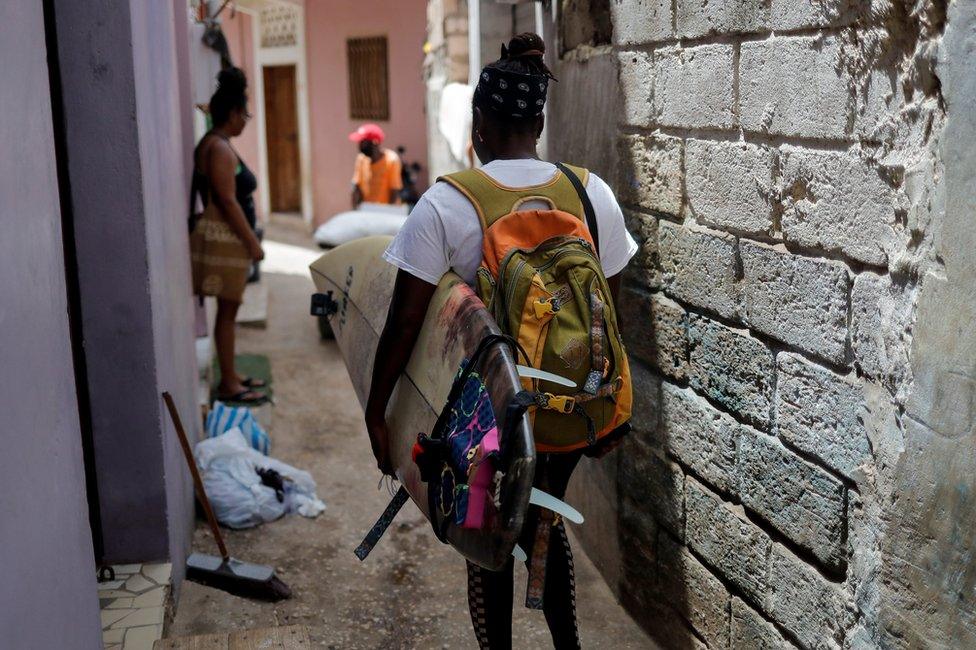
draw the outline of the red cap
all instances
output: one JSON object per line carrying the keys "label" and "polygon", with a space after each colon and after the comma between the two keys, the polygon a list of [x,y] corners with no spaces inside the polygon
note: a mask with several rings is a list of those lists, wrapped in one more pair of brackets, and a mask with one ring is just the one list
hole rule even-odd
{"label": "red cap", "polygon": [[349,139],[354,142],[361,142],[365,140],[371,140],[380,144],[385,139],[385,135],[382,129],[377,124],[368,123],[361,126],[355,131],[349,135]]}

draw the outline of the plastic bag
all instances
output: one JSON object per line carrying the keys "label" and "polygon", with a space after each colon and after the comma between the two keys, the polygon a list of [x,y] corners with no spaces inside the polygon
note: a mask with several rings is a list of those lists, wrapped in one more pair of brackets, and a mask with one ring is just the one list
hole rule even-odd
{"label": "plastic bag", "polygon": [[207,436],[211,438],[219,436],[233,428],[239,428],[246,439],[250,441],[251,447],[265,455],[270,452],[270,438],[248,407],[237,407],[229,406],[219,401],[215,401],[206,419],[206,428]]}
{"label": "plastic bag", "polygon": [[[316,485],[310,474],[253,450],[241,430],[235,427],[221,435],[201,441],[195,447],[194,454],[206,492],[218,521],[228,527],[238,529],[253,527],[279,518],[287,513],[296,512],[307,517],[315,517],[325,509],[325,504],[316,496]],[[260,469],[274,469],[286,479],[283,500],[279,501],[275,489],[263,484],[256,470]]]}
{"label": "plastic bag", "polygon": [[314,239],[322,247],[334,247],[361,238],[376,235],[396,235],[407,218],[404,206],[380,206],[384,208],[395,208],[397,211],[381,210],[371,204],[362,204],[370,207],[354,211],[340,213],[318,227],[315,232]]}

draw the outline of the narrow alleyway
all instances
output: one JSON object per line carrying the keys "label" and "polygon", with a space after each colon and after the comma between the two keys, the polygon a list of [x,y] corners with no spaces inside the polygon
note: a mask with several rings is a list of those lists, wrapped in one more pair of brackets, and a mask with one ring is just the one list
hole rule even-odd
{"label": "narrow alleyway", "polygon": [[[240,329],[238,350],[269,355],[275,382],[276,405],[270,429],[273,456],[311,472],[329,509],[315,521],[294,516],[248,531],[226,532],[232,553],[243,559],[271,564],[296,593],[294,599],[277,604],[255,603],[187,581],[168,637],[274,625],[301,624],[309,626],[315,647],[356,648],[469,648],[475,645],[468,618],[464,566],[460,556],[435,541],[420,512],[412,506],[405,508],[369,560],[361,564],[351,552],[389,499],[386,491],[377,490],[377,475],[366,439],[361,410],[346,375],[344,364],[334,344],[319,342],[315,321],[308,315],[308,296],[313,288],[306,272],[308,261],[318,255],[300,220],[279,218],[268,229],[264,278],[269,287],[268,329]],[[584,646],[592,648],[647,648],[653,645],[625,613],[580,550],[577,554],[578,597]],[[516,648],[544,648],[550,645],[542,613],[517,608],[514,635]],[[212,553],[213,539],[201,523],[196,530],[195,549]]]}

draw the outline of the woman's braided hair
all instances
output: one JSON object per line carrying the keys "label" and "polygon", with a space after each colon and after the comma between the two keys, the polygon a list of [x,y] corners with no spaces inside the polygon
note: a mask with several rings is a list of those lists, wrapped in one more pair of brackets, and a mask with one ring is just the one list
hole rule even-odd
{"label": "woman's braided hair", "polygon": [[[499,74],[506,75],[525,75],[533,77],[547,85],[550,80],[557,80],[544,61],[545,43],[538,34],[528,32],[515,35],[507,45],[503,44],[501,48],[501,55],[499,59],[486,65],[482,74],[482,80],[487,81],[486,73],[493,78]],[[473,104],[484,111],[489,110],[497,117],[512,127],[521,127],[531,128],[536,122],[537,115],[541,110],[541,105],[537,111],[529,110],[523,115],[513,115],[498,110],[501,100],[497,94],[493,97],[492,90],[485,88],[480,82],[474,94]],[[543,90],[541,103],[544,103],[545,94]],[[509,102],[503,103],[507,107]]]}
{"label": "woman's braided hair", "polygon": [[226,123],[232,110],[246,110],[247,104],[247,81],[245,73],[240,68],[230,67],[221,71],[218,76],[218,86],[211,98],[209,105],[209,109],[214,126],[220,126]]}
{"label": "woman's braided hair", "polygon": [[542,37],[534,33],[526,32],[514,36],[507,45],[503,44],[501,48],[501,56],[499,60],[489,64],[485,67],[518,73],[527,74],[541,75],[551,79],[556,79],[544,61],[546,47]]}

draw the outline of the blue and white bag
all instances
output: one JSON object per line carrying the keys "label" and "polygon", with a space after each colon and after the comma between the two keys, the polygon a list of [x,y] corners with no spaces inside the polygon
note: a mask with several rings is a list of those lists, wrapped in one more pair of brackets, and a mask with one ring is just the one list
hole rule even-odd
{"label": "blue and white bag", "polygon": [[237,407],[229,406],[219,401],[215,401],[211,410],[206,419],[206,433],[208,438],[215,438],[234,428],[239,428],[252,447],[263,454],[268,456],[270,449],[270,438],[248,407]]}

